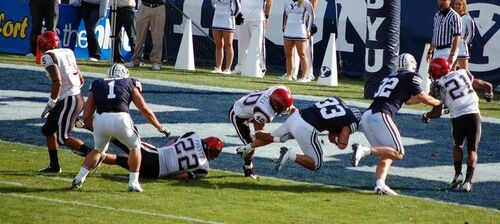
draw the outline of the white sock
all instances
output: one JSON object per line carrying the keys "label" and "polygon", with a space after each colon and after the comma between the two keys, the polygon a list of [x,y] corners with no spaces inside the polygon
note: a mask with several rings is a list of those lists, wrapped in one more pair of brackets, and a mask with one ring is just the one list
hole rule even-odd
{"label": "white sock", "polygon": [[290,160],[295,162],[296,160],[297,154],[294,152],[290,151],[289,160]]}
{"label": "white sock", "polygon": [[245,151],[248,152],[252,151],[253,149],[251,145],[252,144],[249,144],[245,146]]}
{"label": "white sock", "polygon": [[377,179],[376,184],[376,186],[384,186],[385,184],[385,180],[383,179]]}
{"label": "white sock", "polygon": [[139,181],[139,172],[129,172],[129,183],[138,183]]}
{"label": "white sock", "polygon": [[371,155],[371,148],[369,147],[361,146],[364,153],[364,156]]}
{"label": "white sock", "polygon": [[83,167],[81,167],[79,172],[75,178],[76,179],[81,180],[79,181],[84,182],[86,178],[87,174],[88,176],[89,170],[87,168],[82,166]]}
{"label": "white sock", "polygon": [[244,165],[246,169],[252,169],[253,167],[253,163],[249,164],[251,165]]}

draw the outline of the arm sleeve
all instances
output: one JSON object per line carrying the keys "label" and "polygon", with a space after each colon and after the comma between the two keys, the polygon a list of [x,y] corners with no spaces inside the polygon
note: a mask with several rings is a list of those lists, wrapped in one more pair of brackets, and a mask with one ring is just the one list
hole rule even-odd
{"label": "arm sleeve", "polygon": [[466,33],[467,35],[464,40],[467,45],[469,45],[471,44],[473,39],[475,35],[475,22],[470,16],[468,22],[465,27],[467,31]]}
{"label": "arm sleeve", "polygon": [[235,10],[233,16],[235,16],[239,14],[241,9],[240,2],[240,0],[233,0],[234,2]]}
{"label": "arm sleeve", "polygon": [[315,18],[315,14],[314,10],[312,6],[312,3],[309,1],[305,1],[307,2],[306,5],[306,9],[309,13],[310,17],[307,25],[308,29],[309,30],[310,30],[312,25],[314,22]]}
{"label": "arm sleeve", "polygon": [[461,17],[457,14],[455,14],[451,20],[452,25],[453,29],[453,36],[461,35],[462,31],[462,21]]}
{"label": "arm sleeve", "polygon": [[137,89],[141,92],[143,91],[142,84],[140,83],[141,82],[135,79],[133,79],[133,83],[135,88],[139,88]]}
{"label": "arm sleeve", "polygon": [[46,53],[42,55],[41,62],[44,67],[45,68],[50,67],[48,66],[54,65],[56,64],[56,60],[54,55],[50,53]]}

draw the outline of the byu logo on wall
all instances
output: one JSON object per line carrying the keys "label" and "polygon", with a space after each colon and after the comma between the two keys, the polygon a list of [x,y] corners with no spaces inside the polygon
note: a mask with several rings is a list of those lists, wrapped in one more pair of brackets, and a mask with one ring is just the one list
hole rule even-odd
{"label": "byu logo on wall", "polygon": [[321,69],[321,73],[320,78],[327,78],[331,76],[331,72],[332,73],[330,68],[326,66],[322,66]]}
{"label": "byu logo on wall", "polygon": [[500,52],[500,29],[500,6],[486,3],[477,3],[473,4],[469,4],[468,7],[471,16],[476,23],[476,38],[480,38],[480,41],[475,43],[472,47],[471,66],[471,70],[479,72],[485,72],[495,70],[500,68],[500,55],[497,53]]}

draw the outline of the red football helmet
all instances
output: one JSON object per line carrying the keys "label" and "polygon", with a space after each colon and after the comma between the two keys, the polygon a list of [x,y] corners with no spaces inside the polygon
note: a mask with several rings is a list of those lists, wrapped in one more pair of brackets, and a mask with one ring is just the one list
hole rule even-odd
{"label": "red football helmet", "polygon": [[46,31],[37,37],[37,47],[43,52],[47,51],[52,49],[59,48],[59,37],[56,32],[50,31]]}
{"label": "red football helmet", "polygon": [[277,114],[282,114],[287,112],[293,104],[293,97],[289,90],[282,88],[278,88],[272,92],[270,102],[273,109]]}
{"label": "red football helmet", "polygon": [[450,71],[450,66],[446,58],[436,58],[432,60],[429,66],[429,73],[432,79],[435,80],[439,79],[443,76],[447,75]]}
{"label": "red football helmet", "polygon": [[216,137],[208,137],[203,140],[203,141],[206,147],[207,155],[208,159],[211,160],[215,159],[220,153],[221,152],[224,145],[223,141]]}

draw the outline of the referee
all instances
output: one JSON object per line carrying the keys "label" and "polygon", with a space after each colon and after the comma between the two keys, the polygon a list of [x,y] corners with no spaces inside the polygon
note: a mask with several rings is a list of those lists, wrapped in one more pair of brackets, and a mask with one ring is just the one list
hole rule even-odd
{"label": "referee", "polygon": [[436,13],[434,17],[434,21],[433,36],[430,48],[427,54],[427,61],[430,62],[434,58],[447,58],[450,66],[454,64],[457,59],[458,55],[458,47],[460,43],[461,34],[462,30],[462,21],[460,15],[450,7],[450,0],[438,0],[440,10]]}

